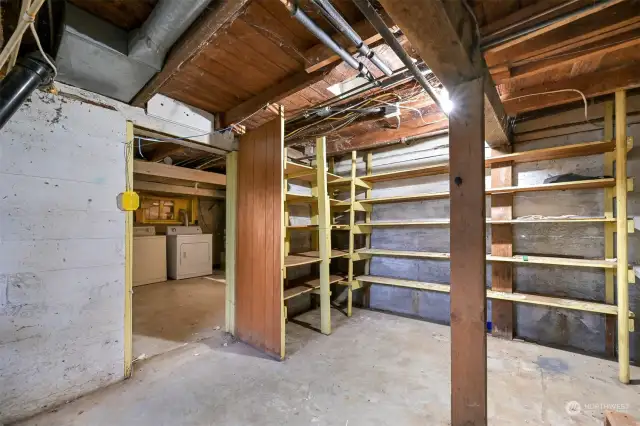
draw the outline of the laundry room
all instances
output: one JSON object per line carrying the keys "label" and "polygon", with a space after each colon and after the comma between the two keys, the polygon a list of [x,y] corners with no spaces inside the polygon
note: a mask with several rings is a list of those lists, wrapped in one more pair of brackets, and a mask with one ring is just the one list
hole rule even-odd
{"label": "laundry room", "polygon": [[139,207],[134,213],[132,254],[133,296],[133,359],[138,361],[164,353],[189,343],[209,338],[224,328],[225,313],[224,246],[225,212],[224,183],[220,181],[221,174],[204,171],[199,165],[215,167],[225,165],[211,160],[219,156],[174,143],[180,141],[136,129],[136,145],[133,164],[133,185],[139,196]]}

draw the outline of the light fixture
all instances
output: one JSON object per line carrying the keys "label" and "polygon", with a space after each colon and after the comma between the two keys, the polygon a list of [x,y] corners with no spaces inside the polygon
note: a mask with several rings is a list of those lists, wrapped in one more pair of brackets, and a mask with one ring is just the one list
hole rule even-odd
{"label": "light fixture", "polygon": [[449,114],[450,114],[454,107],[453,101],[449,98],[449,94],[446,88],[441,91],[440,102],[442,108],[444,113],[448,115]]}

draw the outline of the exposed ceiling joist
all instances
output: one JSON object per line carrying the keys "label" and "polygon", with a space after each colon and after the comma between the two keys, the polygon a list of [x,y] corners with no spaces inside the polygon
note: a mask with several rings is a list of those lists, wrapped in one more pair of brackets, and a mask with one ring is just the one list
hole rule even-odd
{"label": "exposed ceiling joist", "polygon": [[566,91],[555,93],[541,94],[560,90],[577,90],[583,93],[588,98],[614,93],[618,89],[628,90],[640,87],[640,75],[638,71],[639,63],[631,63],[624,66],[602,71],[581,75],[568,79],[529,87],[506,94],[502,98],[505,109],[510,115],[514,115],[525,112],[582,100],[581,96],[578,92]]}
{"label": "exposed ceiling joist", "polygon": [[162,70],[154,76],[134,98],[131,104],[141,107],[170,79],[180,71],[183,66],[190,61],[214,41],[216,37],[238,17],[252,0],[220,0],[212,4],[177,43],[170,52]]}
{"label": "exposed ceiling joist", "polygon": [[510,143],[510,131],[505,112],[479,51],[475,24],[461,2],[441,0],[416,0],[409,2],[401,0],[380,0],[387,13],[400,28],[418,51],[425,62],[435,74],[445,87],[451,89],[459,84],[485,74],[485,139],[490,146],[500,146]]}
{"label": "exposed ceiling joist", "polygon": [[223,114],[223,126],[225,127],[233,123],[236,123],[260,110],[270,103],[277,103],[288,96],[301,90],[321,80],[326,76],[327,72],[322,70],[310,73],[303,71],[298,72],[286,78],[279,83],[260,93],[228,111]]}

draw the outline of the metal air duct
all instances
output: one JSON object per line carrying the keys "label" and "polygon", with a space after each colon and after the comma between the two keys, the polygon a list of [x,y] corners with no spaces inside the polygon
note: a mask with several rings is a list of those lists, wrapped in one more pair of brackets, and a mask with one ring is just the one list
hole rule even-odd
{"label": "metal air duct", "polygon": [[65,6],[65,15],[62,36],[56,59],[58,70],[57,80],[128,103],[161,68],[168,50],[209,4],[211,0],[160,0],[147,20],[140,29],[128,32],[67,2]]}

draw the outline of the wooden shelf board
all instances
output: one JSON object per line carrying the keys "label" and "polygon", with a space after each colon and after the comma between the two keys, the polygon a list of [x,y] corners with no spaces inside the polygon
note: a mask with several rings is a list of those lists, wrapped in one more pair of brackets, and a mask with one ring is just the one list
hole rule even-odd
{"label": "wooden shelf board", "polygon": [[[290,255],[285,257],[284,266],[287,267],[291,267],[321,262],[321,259],[317,256],[311,256],[307,253],[312,253],[311,251],[306,253],[299,253]],[[318,251],[314,253],[319,254]]]}
{"label": "wooden shelf board", "polygon": [[350,228],[351,227],[347,224],[342,224],[338,225],[334,224],[335,225],[331,225],[331,229],[334,230],[349,230]]}
{"label": "wooden shelf board", "polygon": [[449,198],[449,192],[438,192],[440,193],[435,193],[419,194],[403,196],[382,197],[376,198],[364,199],[358,200],[363,204],[378,204],[391,203],[404,202],[419,201],[439,199],[444,199]]}
{"label": "wooden shelf board", "polygon": [[[611,187],[615,186],[615,179],[611,178],[605,178],[603,179],[596,179],[579,181],[548,184],[543,184],[523,186],[516,186],[496,188],[490,188],[485,191],[486,195],[511,193],[530,192],[535,192],[586,189]],[[383,197],[358,200],[363,203],[374,204],[420,201],[438,199],[444,199],[449,198],[449,192],[440,192],[438,193],[432,193],[408,195],[404,196]]]}
{"label": "wooden shelf board", "polygon": [[335,207],[350,207],[351,204],[350,201],[346,200],[341,200],[333,199],[329,198],[330,206]]}
{"label": "wooden shelf board", "polygon": [[[283,295],[283,300],[287,300],[300,295],[308,293],[320,288],[320,278],[306,277],[305,278],[297,279],[289,283],[291,287],[284,290]],[[344,276],[334,275],[330,275],[329,280],[330,284],[336,283],[344,279]]]}
{"label": "wooden shelf board", "polygon": [[312,203],[317,202],[317,198],[311,195],[306,195],[287,193],[286,196],[286,201],[289,202],[303,202]]}
{"label": "wooden shelf board", "polygon": [[289,225],[285,228],[292,230],[313,230],[318,229],[318,225]]}
{"label": "wooden shelf board", "polygon": [[[350,189],[351,183],[351,177],[337,177],[339,178],[327,182],[328,187],[332,190],[346,190]],[[356,177],[355,181],[355,185],[357,189],[371,189],[371,185],[367,183],[360,177]]]}
{"label": "wooden shelf board", "polygon": [[309,166],[287,161],[285,164],[284,177],[290,179],[296,179],[308,181],[313,181],[316,177],[316,168]]}
{"label": "wooden shelf board", "polygon": [[[514,163],[522,163],[565,158],[601,154],[607,152],[612,152],[615,148],[615,141],[598,141],[571,145],[506,154],[485,159],[485,166],[487,167],[493,164],[509,162]],[[362,176],[361,179],[366,182],[377,182],[418,177],[435,175],[448,173],[449,169],[448,163],[443,163],[404,170],[374,174],[367,176]]]}
{"label": "wooden shelf board", "polygon": [[[487,255],[486,261],[535,264],[581,267],[610,269],[615,269],[617,265],[616,261],[612,260],[598,259],[583,259],[556,257],[519,255],[510,257]],[[403,251],[380,249],[361,249],[356,251],[356,254],[379,256],[408,257],[418,258],[439,259],[448,260],[450,256],[449,253],[410,251]]]}
{"label": "wooden shelf board", "polygon": [[332,173],[328,173],[326,174],[327,178],[327,182],[330,183],[343,178],[340,176]]}
{"label": "wooden shelf board", "polygon": [[[490,219],[485,220],[487,224],[523,224],[546,223],[615,223],[617,218],[593,217],[571,217],[555,218],[549,217],[551,218],[529,219],[492,220]],[[439,220],[413,221],[397,221],[361,223],[357,223],[358,226],[385,227],[434,226],[448,226],[451,220],[445,219]]]}
{"label": "wooden shelf board", "polygon": [[[568,309],[613,315],[617,315],[617,306],[601,303],[560,298],[539,295],[520,293],[508,293],[495,291],[487,289],[487,297],[491,299],[504,300],[521,303]],[[364,275],[356,277],[356,280],[366,282],[392,286],[404,287],[416,289],[446,293],[450,293],[450,288],[449,284],[430,283],[417,281],[383,277],[377,276]],[[630,312],[630,317],[633,318],[634,314]]]}

